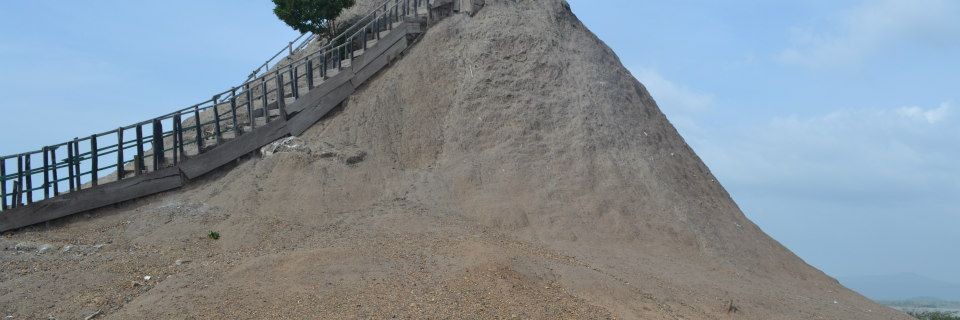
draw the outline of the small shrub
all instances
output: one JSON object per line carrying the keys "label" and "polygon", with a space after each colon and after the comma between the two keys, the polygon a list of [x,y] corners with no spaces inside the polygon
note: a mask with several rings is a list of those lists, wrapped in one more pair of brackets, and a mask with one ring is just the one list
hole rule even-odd
{"label": "small shrub", "polygon": [[960,320],[960,316],[953,313],[944,312],[936,311],[926,311],[922,312],[918,311],[911,311],[907,314],[921,320]]}
{"label": "small shrub", "polygon": [[731,314],[738,313],[740,310],[739,306],[737,306],[732,300],[728,302],[728,304],[726,312],[729,314]]}
{"label": "small shrub", "polygon": [[207,236],[210,239],[217,240],[220,238],[220,234],[218,232],[214,231],[210,231]]}

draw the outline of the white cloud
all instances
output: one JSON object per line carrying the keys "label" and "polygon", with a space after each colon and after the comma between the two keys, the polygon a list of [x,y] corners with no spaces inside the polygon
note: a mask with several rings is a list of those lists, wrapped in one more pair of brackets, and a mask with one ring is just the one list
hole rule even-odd
{"label": "white cloud", "polygon": [[923,120],[932,124],[940,122],[946,119],[950,112],[952,106],[948,103],[942,103],[939,107],[930,109],[924,109],[920,107],[914,106],[897,109],[897,113],[902,116],[914,119]]}
{"label": "white cloud", "polygon": [[630,69],[634,76],[650,91],[654,98],[662,108],[666,108],[686,115],[691,114],[701,113],[710,109],[713,104],[713,98],[711,95],[698,92],[687,87],[676,83],[663,77],[660,73],[654,70],[643,68],[638,69]]}
{"label": "white cloud", "polygon": [[952,0],[877,0],[868,1],[843,15],[833,25],[826,28],[795,28],[793,38],[793,46],[781,52],[778,57],[781,62],[808,66],[823,67],[856,63],[861,59],[877,52],[899,46],[927,48],[931,47],[960,46],[960,1]]}
{"label": "white cloud", "polygon": [[814,117],[791,116],[773,119],[765,124],[750,128],[737,128],[730,131],[713,134],[709,141],[697,141],[697,150],[720,177],[743,194],[784,199],[806,199],[818,201],[862,201],[866,203],[883,203],[887,201],[924,201],[930,197],[943,197],[960,191],[955,181],[960,180],[960,148],[960,121],[951,116],[952,106],[947,102],[935,107],[909,107],[882,109],[853,109],[841,110]]}
{"label": "white cloud", "polygon": [[715,103],[712,95],[699,92],[683,85],[667,79],[655,70],[644,68],[630,68],[632,74],[648,89],[662,111],[684,135],[699,135],[703,133],[703,129],[697,124],[696,117],[711,109]]}

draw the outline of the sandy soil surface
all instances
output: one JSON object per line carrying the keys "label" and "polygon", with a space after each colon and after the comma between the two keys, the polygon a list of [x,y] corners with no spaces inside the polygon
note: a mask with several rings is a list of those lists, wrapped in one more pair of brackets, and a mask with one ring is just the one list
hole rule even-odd
{"label": "sandy soil surface", "polygon": [[[263,158],[256,155],[175,191],[9,233],[0,239],[0,315],[18,319],[167,319],[357,318],[710,319],[910,319],[900,312],[869,302],[802,261],[752,224],[662,114],[645,88],[631,76],[611,51],[578,21],[562,0],[493,1],[473,17],[458,14],[433,27],[407,55],[361,89],[344,106],[303,135],[304,145]],[[218,241],[207,237],[209,231],[220,232]]]}

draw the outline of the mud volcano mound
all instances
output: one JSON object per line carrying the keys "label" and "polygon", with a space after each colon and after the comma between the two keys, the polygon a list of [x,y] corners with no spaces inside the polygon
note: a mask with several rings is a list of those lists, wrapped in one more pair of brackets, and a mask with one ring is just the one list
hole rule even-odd
{"label": "mud volcano mound", "polygon": [[[750,222],[656,106],[648,91],[627,72],[614,53],[579,22],[563,0],[490,1],[474,16],[456,14],[430,29],[408,53],[351,97],[349,101],[293,143],[264,158],[258,155],[180,190],[14,232],[1,239],[9,249],[0,253],[0,312],[26,317],[82,318],[99,310],[108,319],[163,318],[394,318],[859,319],[909,319],[904,315],[868,301],[800,260]],[[14,248],[50,244],[54,249],[39,255]],[[208,231],[218,231],[220,240],[207,239]]]}

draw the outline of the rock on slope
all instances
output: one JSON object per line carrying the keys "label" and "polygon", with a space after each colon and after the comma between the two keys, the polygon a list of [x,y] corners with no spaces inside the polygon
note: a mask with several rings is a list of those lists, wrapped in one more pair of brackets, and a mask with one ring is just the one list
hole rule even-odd
{"label": "rock on slope", "polygon": [[[586,29],[562,0],[491,1],[475,16],[456,15],[433,27],[408,54],[351,97],[348,103],[302,136],[309,148],[246,161],[178,191],[8,234],[1,240],[12,249],[0,253],[0,312],[19,317],[77,318],[101,310],[106,318],[423,318],[832,319],[908,319],[905,315],[870,302],[800,260],[749,222],[659,110],[647,91],[625,70],[612,51]],[[35,254],[14,249],[21,242],[97,248]],[[204,238],[211,229],[221,233],[219,241]]]}

